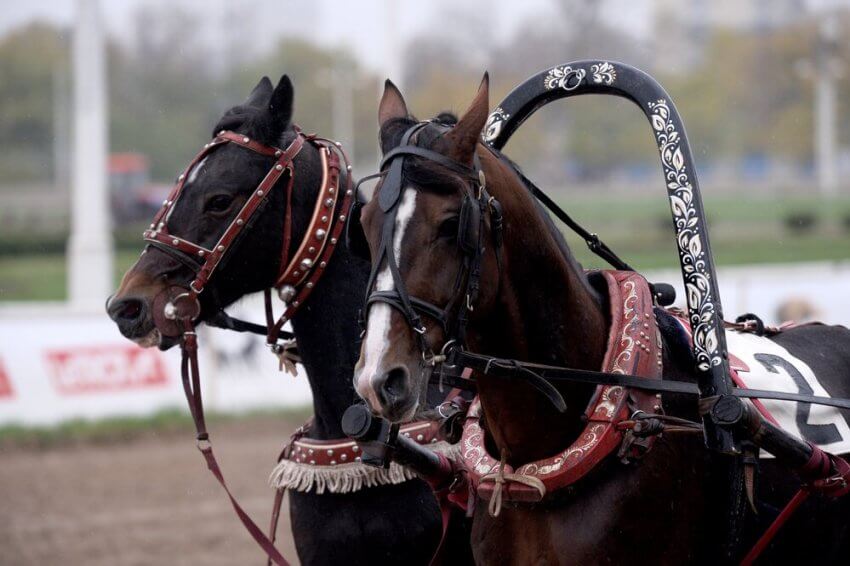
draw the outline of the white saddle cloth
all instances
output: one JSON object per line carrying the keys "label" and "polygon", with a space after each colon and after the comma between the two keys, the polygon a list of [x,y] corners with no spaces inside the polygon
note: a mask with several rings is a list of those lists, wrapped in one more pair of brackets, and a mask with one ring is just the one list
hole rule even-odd
{"label": "white saddle cloth", "polygon": [[[807,364],[773,341],[750,333],[727,331],[726,336],[729,353],[746,365],[748,371],[738,369],[738,374],[747,388],[826,396],[830,396]],[[783,429],[798,437],[812,442],[832,454],[850,454],[850,427],[841,410],[826,406],[785,401],[763,400],[764,406],[775,418]],[[761,457],[773,457],[763,451]]]}

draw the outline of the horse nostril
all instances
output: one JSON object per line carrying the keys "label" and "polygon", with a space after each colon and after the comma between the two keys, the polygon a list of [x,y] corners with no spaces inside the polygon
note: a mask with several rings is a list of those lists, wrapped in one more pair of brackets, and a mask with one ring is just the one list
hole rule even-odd
{"label": "horse nostril", "polygon": [[400,366],[390,370],[383,375],[379,387],[379,394],[382,401],[386,404],[390,404],[404,395],[407,387],[407,381],[408,373],[405,367]]}
{"label": "horse nostril", "polygon": [[112,301],[109,307],[109,315],[114,320],[134,321],[139,319],[143,315],[144,305],[140,299],[127,298],[129,299],[121,299],[116,301]]}

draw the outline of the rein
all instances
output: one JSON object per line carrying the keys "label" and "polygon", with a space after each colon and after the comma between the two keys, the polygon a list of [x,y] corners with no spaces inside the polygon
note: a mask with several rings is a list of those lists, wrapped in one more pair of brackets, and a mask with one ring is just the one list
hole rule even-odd
{"label": "rein", "polygon": [[[294,335],[281,329],[304,302],[325,270],[345,225],[346,215],[352,200],[351,166],[339,143],[312,135],[305,135],[296,127],[296,137],[285,150],[266,145],[234,132],[222,131],[193,159],[143,235],[149,244],[181,262],[193,271],[194,277],[187,289],[179,288],[153,316],[162,334],[181,337],[181,375],[184,391],[196,429],[197,446],[212,473],[226,492],[235,511],[245,528],[267,555],[270,561],[281,566],[289,564],[273,544],[282,492],[276,493],[270,537],[250,518],[229,490],[215,456],[206,426],[201,394],[196,323],[201,314],[199,295],[203,292],[225,256],[234,246],[238,236],[256,220],[255,213],[268,203],[268,196],[285,174],[289,177],[285,187],[286,207],[280,269],[274,285],[287,306],[279,318],[274,320],[270,289],[264,290],[266,327],[232,318],[221,310],[212,315],[208,322],[225,328],[266,334],[269,347],[280,359],[282,365],[291,360],[290,344],[278,343],[279,338],[290,339]],[[169,214],[182,194],[190,170],[214,150],[229,142],[261,155],[273,157],[276,161],[211,249],[170,233],[167,226]],[[312,143],[319,151],[322,163],[323,177],[310,223],[295,254],[289,255],[292,234],[291,199],[296,170],[294,160],[305,143]],[[346,166],[345,187],[340,184],[341,162]]]}
{"label": "rein", "polygon": [[[563,382],[581,383],[592,385],[616,385],[651,392],[680,394],[698,396],[700,391],[695,383],[677,380],[667,380],[651,382],[635,375],[562,367],[502,358],[474,353],[453,347],[448,353],[445,364],[449,367],[468,368],[485,375],[510,379],[527,379],[536,387],[541,390],[556,383]],[[749,399],[765,399],[800,402],[829,406],[850,410],[850,399],[825,397],[805,394],[775,391],[735,388],[730,395],[735,397]],[[442,375],[438,373],[433,379],[465,390],[476,390],[475,383],[470,379],[460,379],[455,375]]]}

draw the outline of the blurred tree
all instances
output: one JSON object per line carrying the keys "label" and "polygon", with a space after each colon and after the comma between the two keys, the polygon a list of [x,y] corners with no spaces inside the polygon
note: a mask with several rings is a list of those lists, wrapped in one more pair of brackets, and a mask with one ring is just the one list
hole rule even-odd
{"label": "blurred tree", "polygon": [[[263,75],[268,75],[275,82],[284,74],[289,74],[295,86],[295,120],[308,131],[333,136],[331,113],[332,90],[336,87],[333,66],[345,66],[353,80],[355,147],[355,155],[364,157],[375,156],[375,135],[361,136],[360,131],[375,132],[376,80],[364,73],[350,54],[324,49],[301,40],[283,40],[267,54],[247,61],[231,60],[222,76],[220,62],[211,60],[211,55],[201,42],[187,40],[187,32],[195,24],[191,15],[172,6],[143,8],[137,15],[138,40],[135,46],[116,47],[111,52],[113,64],[110,69],[112,126],[112,147],[114,151],[140,151],[150,156],[153,178],[161,180],[171,180],[211,134],[216,121],[226,109],[242,102]],[[157,33],[146,33],[153,28]]]}
{"label": "blurred tree", "polygon": [[59,119],[55,114],[54,96],[63,84],[61,78],[69,72],[69,41],[64,31],[45,24],[35,23],[14,31],[0,39],[0,133],[0,178],[7,182],[13,181],[50,180],[54,174],[53,143],[54,120]]}
{"label": "blurred tree", "polygon": [[[341,50],[326,50],[302,40],[286,38],[266,55],[233,71],[224,82],[226,91],[242,93],[246,97],[261,76],[268,75],[275,83],[284,74],[288,74],[294,85],[294,121],[307,131],[330,137],[334,137],[333,112],[333,90],[340,87],[349,90],[353,99],[353,110],[354,152],[357,164],[367,171],[372,169],[377,158],[376,136],[377,122],[378,78],[359,67],[352,54]],[[242,101],[238,99],[229,101],[228,106]],[[338,83],[343,80],[350,81],[345,86]],[[343,140],[350,144],[352,140]]]}
{"label": "blurred tree", "polygon": [[[651,47],[665,48],[663,42],[640,41],[605,23],[597,3],[589,0],[552,0],[552,8],[523,23],[513,37],[495,37],[492,13],[455,3],[426,34],[408,39],[405,55],[405,97],[421,118],[445,110],[464,111],[485,68],[491,72],[491,102],[494,107],[514,86],[535,72],[567,61],[590,57],[627,62],[656,73],[681,110],[699,163],[736,162],[747,156],[763,156],[799,166],[810,162],[812,150],[812,85],[795,70],[796,61],[811,58],[815,43],[815,22],[804,19],[790,26],[755,32],[715,28],[700,42],[701,56],[677,73],[654,71]],[[296,91],[296,121],[306,129],[327,135],[354,130],[354,153],[363,173],[372,169],[376,159],[376,101],[382,88],[378,77],[363,70],[350,52],[320,48],[302,40],[284,39],[264,55],[218,60],[229,47],[210,48],[203,40],[210,30],[197,28],[197,20],[178,7],[145,5],[134,16],[135,33],[109,43],[110,137],[112,151],[138,151],[149,155],[154,180],[171,180],[205,139],[222,111],[241,101],[263,74],[277,80],[284,72],[292,76]],[[543,182],[552,185],[586,181],[610,181],[619,171],[653,167],[656,160],[652,137],[639,113],[626,103],[589,97],[545,108],[517,133],[507,152]],[[45,24],[33,24],[0,37],[0,176],[4,181],[49,180],[53,174],[53,145],[57,94],[66,98],[70,43],[65,31]],[[341,89],[351,93],[353,116],[347,129],[333,129],[334,94]],[[850,143],[850,112],[841,109],[839,131],[844,144]],[[842,34],[840,48],[850,62],[850,36]],[[850,99],[850,81],[841,81],[839,100]],[[850,14],[839,15],[846,28]]]}
{"label": "blurred tree", "polygon": [[141,7],[133,17],[137,40],[134,45],[112,44],[109,51],[110,145],[112,151],[135,151],[149,155],[153,179],[172,180],[209,136],[221,110],[216,103],[216,87],[210,70],[211,66],[199,42],[189,40],[194,23],[190,14],[175,6]]}
{"label": "blurred tree", "polygon": [[773,155],[779,158],[809,159],[811,155],[811,87],[794,71],[794,62],[809,52],[812,27],[807,25],[757,34],[750,34],[728,30],[718,30],[710,40],[704,63],[687,75],[665,77],[665,82],[679,105],[692,137],[699,140],[714,157],[730,157],[750,154]]}

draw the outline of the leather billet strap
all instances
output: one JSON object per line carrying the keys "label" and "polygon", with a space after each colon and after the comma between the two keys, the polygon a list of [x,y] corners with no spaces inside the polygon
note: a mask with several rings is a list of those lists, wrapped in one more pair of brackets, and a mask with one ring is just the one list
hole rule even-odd
{"label": "leather billet strap", "polygon": [[617,270],[624,271],[635,271],[632,267],[622,259],[594,233],[587,230],[576,221],[548,195],[526,176],[520,167],[507,158],[498,150],[488,144],[484,144],[492,155],[509,166],[514,171],[531,193],[535,197],[561,221],[583,239],[590,250]]}
{"label": "leather billet strap", "polygon": [[322,165],[323,177],[319,194],[316,201],[310,223],[303,240],[293,256],[293,261],[287,261],[283,263],[285,267],[278,279],[275,286],[289,285],[296,286],[305,279],[310,272],[310,268],[324,249],[329,239],[326,228],[330,225],[338,197],[339,158],[326,147],[322,147],[319,152]]}
{"label": "leather billet strap", "polygon": [[[230,247],[258,209],[262,203],[266,201],[271,190],[286,172],[289,178],[286,189],[290,193],[294,180],[293,160],[303,147],[306,137],[299,130],[294,140],[283,150],[262,144],[243,135],[228,131],[221,131],[192,161],[184,173],[179,176],[178,181],[169,198],[165,200],[149,229],[144,232],[144,239],[157,245],[158,248],[168,247],[199,260],[200,266],[189,286],[194,292],[200,294]],[[275,161],[264,178],[248,198],[240,211],[227,227],[215,245],[210,249],[170,233],[167,224],[167,215],[173,208],[181,195],[190,171],[203,159],[218,147],[227,143],[233,143],[259,154],[274,157]],[[290,216],[291,212],[287,207],[286,216]]]}

